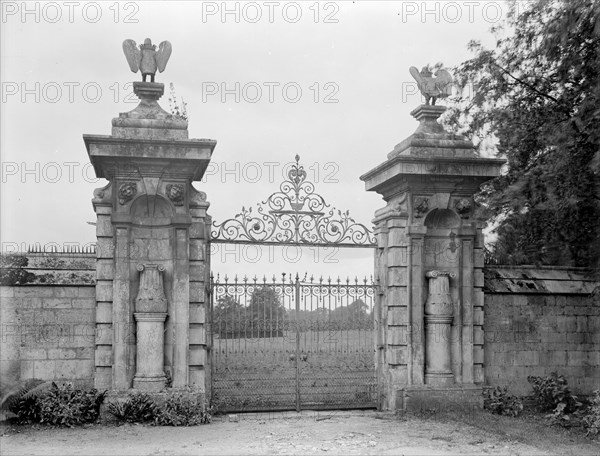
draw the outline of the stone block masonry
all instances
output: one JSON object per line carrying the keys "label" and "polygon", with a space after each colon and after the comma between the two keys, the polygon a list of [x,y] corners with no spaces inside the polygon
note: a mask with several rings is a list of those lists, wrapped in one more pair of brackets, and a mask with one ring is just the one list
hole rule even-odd
{"label": "stone block masonry", "polygon": [[528,375],[547,376],[554,371],[566,377],[572,390],[577,394],[587,395],[600,387],[600,299],[591,293],[598,284],[585,271],[568,268],[493,267],[485,270],[485,293],[484,356],[486,384],[493,386],[508,386],[512,394],[530,394],[531,388],[527,380]]}
{"label": "stone block masonry", "polygon": [[24,285],[11,287],[5,286],[0,287],[0,369],[4,378],[12,382],[34,378],[45,380],[64,380],[73,381],[80,387],[91,387],[94,383],[94,353],[96,334],[96,305],[94,285]]}

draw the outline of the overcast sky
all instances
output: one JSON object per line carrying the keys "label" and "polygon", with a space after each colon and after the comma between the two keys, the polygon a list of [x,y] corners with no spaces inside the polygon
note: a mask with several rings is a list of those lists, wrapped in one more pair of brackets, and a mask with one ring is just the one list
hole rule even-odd
{"label": "overcast sky", "polygon": [[[359,176],[386,160],[386,153],[418,127],[409,112],[422,102],[408,69],[441,62],[450,68],[471,56],[465,45],[473,38],[492,46],[495,40],[488,30],[502,20],[508,8],[503,2],[398,2],[392,1],[318,2],[172,2],[2,2],[1,45],[2,108],[1,117],[2,190],[1,195],[1,240],[4,251],[34,243],[86,243],[95,241],[95,228],[85,222],[96,220],[91,203],[93,190],[107,183],[94,177],[82,138],[82,134],[110,134],[112,118],[137,106],[131,95],[131,82],[141,77],[130,72],[120,44],[129,37],[139,43],[149,36],[156,44],[169,39],[174,49],[165,73],[157,74],[156,82],[174,83],[177,95],[187,102],[190,137],[217,139],[209,176],[194,186],[206,192],[211,205],[209,212],[217,222],[233,216],[241,209],[262,201],[278,189],[284,166],[298,154],[317,190],[334,207],[346,210],[357,220],[370,226],[374,211],[385,204],[379,195],[366,192]],[[324,259],[328,252],[304,252],[305,265],[295,264],[286,252],[288,270],[319,274],[333,269]],[[334,273],[370,273],[372,266],[371,252],[362,252],[351,261],[339,253]],[[220,253],[213,254],[213,269],[218,269]],[[168,92],[159,103],[169,111]]]}

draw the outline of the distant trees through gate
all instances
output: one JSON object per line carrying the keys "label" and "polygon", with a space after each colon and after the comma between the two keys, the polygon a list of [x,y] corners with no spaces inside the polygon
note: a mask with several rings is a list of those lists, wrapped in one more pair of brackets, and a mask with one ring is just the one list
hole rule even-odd
{"label": "distant trees through gate", "polygon": [[270,338],[283,337],[288,330],[304,332],[309,331],[365,330],[372,329],[373,321],[369,306],[363,300],[359,298],[346,305],[328,306],[326,302],[315,303],[314,307],[305,303],[300,309],[296,309],[294,303],[288,309],[283,305],[281,297],[273,287],[266,285],[254,289],[247,304],[240,303],[238,298],[230,293],[218,297],[213,309],[214,334],[223,339],[254,338]]}

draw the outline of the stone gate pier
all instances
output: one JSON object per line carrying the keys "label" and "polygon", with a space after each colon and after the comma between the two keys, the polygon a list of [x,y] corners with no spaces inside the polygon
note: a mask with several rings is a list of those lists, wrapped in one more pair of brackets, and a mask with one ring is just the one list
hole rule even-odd
{"label": "stone gate pier", "polygon": [[140,101],[137,108],[112,119],[112,135],[83,135],[86,148],[97,177],[110,181],[106,187],[95,190],[92,202],[97,218],[95,382],[96,388],[122,391],[133,387],[148,391],[160,391],[170,376],[173,387],[196,386],[203,391],[210,385],[205,325],[208,306],[205,290],[209,275],[207,196],[193,187],[191,182],[201,180],[216,144],[214,140],[188,138],[187,121],[166,112],[157,103],[164,92],[164,84],[151,82],[134,82],[133,89]]}
{"label": "stone gate pier", "polygon": [[425,104],[410,112],[419,123],[417,130],[393,149],[383,163],[362,176],[367,191],[374,191],[382,195],[386,205],[375,212],[374,220],[377,245],[375,268],[381,287],[380,306],[376,313],[377,341],[377,365],[381,408],[389,410],[404,410],[425,400],[432,406],[445,407],[455,401],[461,405],[481,402],[481,386],[484,382],[483,361],[483,269],[484,264],[482,222],[475,217],[473,196],[484,182],[498,175],[504,160],[478,157],[470,141],[445,131],[437,120],[446,107]]}

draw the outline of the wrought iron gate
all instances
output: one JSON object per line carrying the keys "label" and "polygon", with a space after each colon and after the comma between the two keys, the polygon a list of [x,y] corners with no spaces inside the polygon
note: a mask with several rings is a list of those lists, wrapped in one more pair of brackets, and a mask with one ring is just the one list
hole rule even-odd
{"label": "wrought iron gate", "polygon": [[[212,401],[222,411],[354,408],[376,407],[376,392],[374,310],[377,294],[372,280],[307,278],[282,274],[280,278],[223,278],[211,276],[211,311]],[[314,193],[314,184],[306,180],[307,174],[296,155],[296,163],[289,169],[288,178],[280,186],[279,191],[269,196],[255,211],[243,207],[241,213],[219,224],[214,222],[210,240],[214,243],[311,246],[323,246],[375,248],[373,233],[364,225],[355,222],[348,213],[330,207],[320,195]]]}
{"label": "wrought iron gate", "polygon": [[376,400],[375,386],[373,305],[375,293],[374,284],[366,279],[362,281],[302,280],[283,275],[281,280],[252,279],[234,280],[212,278],[213,324],[213,400],[221,410],[266,410],[289,409],[358,408],[373,407]]}

